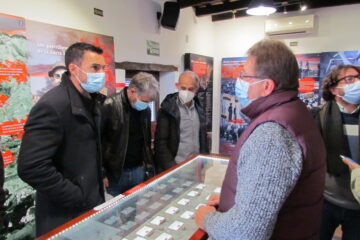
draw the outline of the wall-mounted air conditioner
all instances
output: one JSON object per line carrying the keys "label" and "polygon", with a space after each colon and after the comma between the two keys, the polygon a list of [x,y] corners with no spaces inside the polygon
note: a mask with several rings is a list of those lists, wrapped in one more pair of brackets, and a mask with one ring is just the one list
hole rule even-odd
{"label": "wall-mounted air conditioner", "polygon": [[314,30],[314,15],[304,15],[302,16],[298,16],[282,18],[271,19],[267,19],[265,22],[265,33],[270,36],[283,35],[289,34],[310,33]]}

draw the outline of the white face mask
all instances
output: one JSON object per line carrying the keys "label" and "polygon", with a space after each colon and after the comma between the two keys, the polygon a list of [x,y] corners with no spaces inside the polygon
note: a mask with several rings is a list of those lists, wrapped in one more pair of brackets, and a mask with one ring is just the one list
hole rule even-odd
{"label": "white face mask", "polygon": [[179,93],[179,98],[182,103],[185,104],[191,101],[192,101],[192,100],[195,96],[196,95],[192,92],[188,90],[180,90]]}

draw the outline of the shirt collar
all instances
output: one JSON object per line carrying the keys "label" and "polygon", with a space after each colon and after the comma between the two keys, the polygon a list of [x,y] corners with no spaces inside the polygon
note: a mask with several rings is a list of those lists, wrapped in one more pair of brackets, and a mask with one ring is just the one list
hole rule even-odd
{"label": "shirt collar", "polygon": [[185,104],[183,104],[180,100],[178,96],[177,100],[177,104],[180,106],[185,107],[188,109],[192,110],[194,107],[194,100],[191,100],[191,104],[192,103],[190,107],[189,107]]}
{"label": "shirt collar", "polygon": [[349,114],[353,114],[357,112],[359,110],[360,106],[359,104],[354,111],[350,112],[347,111],[342,105],[337,102],[336,102],[339,108],[340,112]]}

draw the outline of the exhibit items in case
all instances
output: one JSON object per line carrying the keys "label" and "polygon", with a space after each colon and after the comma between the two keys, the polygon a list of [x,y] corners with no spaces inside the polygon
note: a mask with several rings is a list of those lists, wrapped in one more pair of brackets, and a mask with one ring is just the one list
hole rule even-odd
{"label": "exhibit items in case", "polygon": [[141,239],[190,239],[198,229],[193,219],[194,213],[198,207],[205,204],[210,195],[220,193],[222,183],[228,163],[228,157],[209,155],[199,155],[175,167],[166,172],[149,180],[145,186],[141,187],[135,187],[136,190],[126,196],[117,198],[117,201],[112,200],[107,204],[105,203],[103,208],[99,207],[95,208],[89,216],[73,224],[66,224],[51,232],[51,235],[47,234],[39,239],[67,240],[94,239],[102,240]]}

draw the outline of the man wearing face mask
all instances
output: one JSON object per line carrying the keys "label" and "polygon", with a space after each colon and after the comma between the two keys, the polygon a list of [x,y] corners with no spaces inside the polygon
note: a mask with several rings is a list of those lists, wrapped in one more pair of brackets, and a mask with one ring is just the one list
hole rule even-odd
{"label": "man wearing face mask", "polygon": [[148,104],[157,98],[159,89],[159,84],[152,74],[141,72],[134,76],[128,87],[125,88],[117,94],[106,99],[103,110],[105,115],[103,138],[104,167],[106,174],[106,178],[104,178],[104,184],[109,195],[116,196],[133,187],[143,182],[146,177],[151,177],[154,173],[155,168],[153,163],[151,145],[151,131],[150,127],[151,121],[151,112]]}
{"label": "man wearing face mask", "polygon": [[49,91],[35,104],[30,113],[26,124],[24,128],[25,132],[23,137],[18,160],[18,173],[20,178],[36,190],[36,206],[35,210],[36,230],[36,235],[39,236],[68,221],[104,202],[104,193],[101,168],[102,164],[101,154],[100,123],[100,107],[106,97],[98,93],[104,87],[105,79],[105,60],[101,48],[85,43],[75,43],[68,48],[65,53],[65,64],[68,71],[63,74],[61,83]]}
{"label": "man wearing face mask", "polygon": [[193,71],[185,71],[180,76],[177,84],[178,92],[167,95],[163,101],[158,115],[156,132],[155,135],[155,159],[158,171],[163,171],[183,161],[187,158],[195,154],[202,153],[209,153],[206,134],[206,129],[203,109],[196,95],[200,85],[198,76]]}
{"label": "man wearing face mask", "polygon": [[195,214],[195,222],[208,233],[211,238],[224,240],[231,239],[253,240],[278,239],[295,239],[312,240],[319,239],[320,219],[325,172],[325,148],[319,131],[310,113],[303,102],[298,97],[298,77],[299,73],[297,61],[294,55],[286,45],[280,41],[267,39],[257,43],[248,50],[248,57],[235,87],[235,93],[242,107],[241,111],[250,118],[249,127],[241,134],[230,160],[222,187],[221,195],[214,195],[209,198],[207,206],[200,206]]}
{"label": "man wearing face mask", "polygon": [[350,180],[351,176],[350,171],[347,165],[343,163],[340,155],[344,155],[352,158],[355,162],[360,163],[359,144],[359,116],[360,94],[360,67],[349,65],[339,65],[332,70],[324,79],[323,92],[323,99],[326,101],[324,105],[312,110],[322,134],[327,150],[327,168],[324,197],[325,198],[322,215],[321,235],[320,239],[324,240],[331,239],[336,229],[340,224],[343,234],[343,239],[360,239],[360,206],[354,197],[351,191]]}

